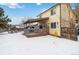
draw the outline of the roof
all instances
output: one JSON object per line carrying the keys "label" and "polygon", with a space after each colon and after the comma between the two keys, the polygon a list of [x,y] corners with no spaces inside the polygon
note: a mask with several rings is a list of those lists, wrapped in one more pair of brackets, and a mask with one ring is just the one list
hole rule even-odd
{"label": "roof", "polygon": [[39,18],[31,19],[27,19],[29,20],[24,23],[24,24],[29,23],[36,22],[49,19],[49,17],[45,17],[43,18]]}
{"label": "roof", "polygon": [[51,9],[51,8],[55,8],[57,6],[61,4],[62,3],[57,3],[59,4],[56,4],[53,6],[44,11],[37,15],[38,16]]}

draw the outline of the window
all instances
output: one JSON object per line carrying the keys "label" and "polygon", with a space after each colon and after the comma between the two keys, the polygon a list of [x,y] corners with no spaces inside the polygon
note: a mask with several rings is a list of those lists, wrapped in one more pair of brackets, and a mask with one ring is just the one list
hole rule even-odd
{"label": "window", "polygon": [[52,23],[51,24],[51,28],[56,28],[56,22]]}
{"label": "window", "polygon": [[56,14],[56,10],[51,10],[51,15],[52,15]]}

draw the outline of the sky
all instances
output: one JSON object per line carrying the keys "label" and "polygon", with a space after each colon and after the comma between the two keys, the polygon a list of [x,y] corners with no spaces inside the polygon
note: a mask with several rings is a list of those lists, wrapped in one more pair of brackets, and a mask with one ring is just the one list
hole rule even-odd
{"label": "sky", "polygon": [[[0,3],[0,7],[2,7],[4,9],[5,13],[6,16],[7,14],[12,21],[11,24],[20,24],[22,21],[22,19],[23,21],[25,17],[30,17],[28,16],[33,17],[35,17],[42,12],[51,7],[55,5],[57,3]],[[74,6],[73,3],[72,5]]]}
{"label": "sky", "polygon": [[21,23],[24,17],[30,17],[28,16],[33,17],[35,17],[42,12],[47,9],[56,4],[54,3],[0,3],[0,8],[1,6],[4,10],[5,11],[5,15],[8,15],[11,20],[12,20],[11,24],[17,24]]}

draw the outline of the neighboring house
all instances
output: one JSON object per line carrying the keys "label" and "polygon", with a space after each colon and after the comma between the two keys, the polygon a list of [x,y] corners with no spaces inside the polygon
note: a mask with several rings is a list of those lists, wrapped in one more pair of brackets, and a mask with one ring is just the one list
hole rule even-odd
{"label": "neighboring house", "polygon": [[13,33],[23,31],[24,29],[23,25],[10,25],[8,28],[8,33]]}
{"label": "neighboring house", "polygon": [[7,29],[4,29],[0,28],[0,33],[7,31],[5,30]]}
{"label": "neighboring house", "polygon": [[22,24],[20,25],[14,25],[14,29],[15,27],[17,31],[23,31],[24,29],[23,25]]}
{"label": "neighboring house", "polygon": [[[76,26],[75,28],[76,20],[76,16],[72,9],[71,8],[70,4],[64,3],[59,3],[61,4],[57,4],[54,6],[41,13],[37,16],[39,18],[33,19],[29,19],[29,20],[25,22],[26,26],[28,25],[28,28],[34,25],[32,24],[36,22],[40,25],[39,28],[40,29],[42,29],[43,30],[42,33],[43,34],[43,31],[44,31],[51,35],[54,35],[55,36],[68,38],[73,40],[77,40],[76,29],[75,30]],[[34,30],[36,31],[39,29],[35,30],[37,29]],[[39,32],[41,32],[40,30]]]}

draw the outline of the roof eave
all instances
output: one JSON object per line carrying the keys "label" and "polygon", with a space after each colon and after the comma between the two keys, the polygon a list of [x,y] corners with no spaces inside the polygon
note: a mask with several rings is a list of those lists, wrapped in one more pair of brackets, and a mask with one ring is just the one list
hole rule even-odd
{"label": "roof eave", "polygon": [[30,19],[23,24],[30,23],[36,22],[49,19],[49,17],[44,17],[46,18],[40,18],[34,19]]}
{"label": "roof eave", "polygon": [[51,7],[44,11],[37,15],[37,17],[44,13],[52,8],[57,7],[55,6],[62,4],[60,3],[57,4]]}

